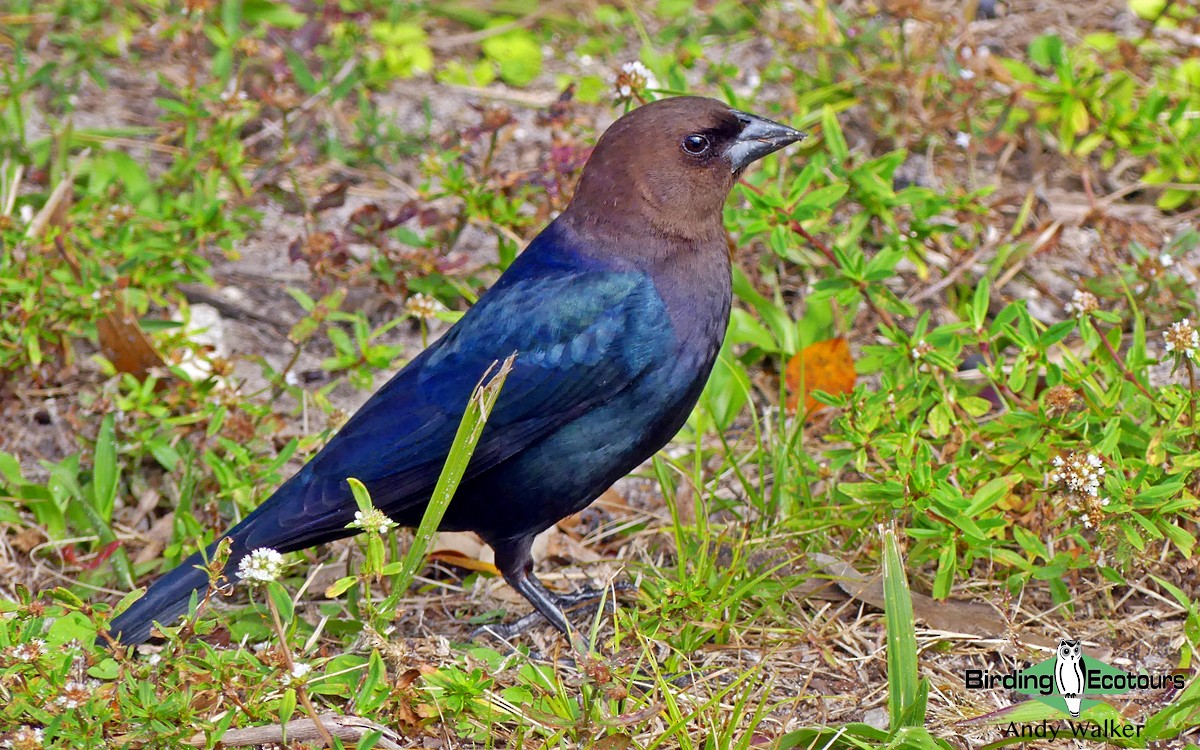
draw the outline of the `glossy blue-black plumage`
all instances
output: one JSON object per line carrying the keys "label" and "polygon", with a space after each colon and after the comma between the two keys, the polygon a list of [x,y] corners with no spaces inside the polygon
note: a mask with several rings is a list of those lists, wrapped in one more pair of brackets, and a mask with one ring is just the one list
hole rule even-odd
{"label": "glossy blue-black plumage", "polygon": [[[569,208],[540,234],[457,324],[376,392],[319,453],[259,507],[225,535],[232,542],[225,577],[234,580],[238,561],[261,546],[287,552],[348,536],[356,508],[346,479],[355,476],[370,489],[374,503],[401,525],[416,526],[423,513],[472,390],[495,363],[517,355],[462,482],[443,519],[442,529],[475,531],[496,550],[496,565],[513,586],[561,631],[569,626],[557,603],[532,574],[531,543],[537,533],[589,504],[614,482],[662,447],[681,427],[705,384],[728,324],[731,269],[720,209],[737,175],[750,161],[800,138],[799,133],[709,99],[682,97],[649,104],[623,117],[601,137]],[[145,596],[112,621],[111,634],[128,645],[147,639],[153,622],[171,623],[208,584],[199,552],[153,584]],[[709,146],[696,154],[697,137]]]}
{"label": "glossy blue-black plumage", "polygon": [[[239,558],[261,546],[289,552],[347,536],[356,509],[345,478],[357,477],[370,489],[374,503],[403,525],[418,524],[471,392],[488,370],[514,352],[518,355],[442,528],[477,531],[491,545],[537,533],[583,507],[668,440],[681,425],[707,377],[720,337],[679,337],[674,330],[663,299],[647,271],[588,247],[565,228],[552,223],[447,334],[430,346],[368,400],[320,453],[227,535],[233,544],[227,575],[232,576]],[[207,576],[194,568],[203,561],[197,554],[152,586],[148,594],[115,619],[110,631],[128,644],[146,639],[153,621],[169,622],[185,611],[192,591],[206,586]],[[728,292],[718,290],[714,322],[722,325],[728,310]]]}

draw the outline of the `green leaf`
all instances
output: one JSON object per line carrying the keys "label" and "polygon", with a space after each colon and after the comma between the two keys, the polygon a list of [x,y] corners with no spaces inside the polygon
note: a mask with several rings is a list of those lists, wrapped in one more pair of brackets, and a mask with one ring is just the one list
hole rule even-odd
{"label": "green leaf", "polygon": [[848,186],[843,183],[839,183],[816,189],[806,194],[798,204],[798,208],[808,208],[823,211],[827,210],[836,204],[848,191]]}
{"label": "green leaf", "polygon": [[849,150],[835,113],[831,107],[825,106],[822,111],[822,135],[827,145],[829,151],[838,165],[844,165],[849,158]]}
{"label": "green leaf", "polygon": [[957,547],[955,537],[949,536],[939,555],[938,569],[935,577],[932,594],[935,599],[945,599],[949,594],[957,569]]}
{"label": "green leaf", "polygon": [[969,517],[974,517],[995,505],[1021,478],[1016,475],[1008,475],[990,480],[977,490],[970,504],[962,513]]}
{"label": "green leaf", "polygon": [[268,0],[243,0],[242,11],[245,21],[251,24],[266,24],[285,29],[300,29],[307,21],[307,16],[294,10],[285,3],[279,3]]}
{"label": "green leaf", "polygon": [[[922,700],[923,684],[918,675],[917,648],[912,601],[894,528],[883,532],[883,573],[885,624],[887,645],[889,725],[893,732],[905,726],[922,727],[925,719]],[[920,707],[919,716],[913,715]]]}
{"label": "green leaf", "polygon": [[392,580],[393,592],[385,604],[385,609],[394,608],[401,597],[406,594],[416,572],[424,562],[426,551],[465,472],[493,407],[516,357],[515,353],[498,366],[488,380],[477,386],[471,395],[442,470],[411,544],[404,558],[401,571]]}
{"label": "green leaf", "polygon": [[357,583],[357,578],[353,576],[348,576],[339,579],[326,588],[325,596],[332,599],[340,596]]}
{"label": "green leaf", "polygon": [[[279,712],[281,725],[286,725],[291,719],[295,713],[297,702],[296,690],[293,688],[287,688],[280,700]],[[286,743],[287,739],[285,736],[284,740]]]}
{"label": "green leaf", "polygon": [[115,416],[109,413],[102,419],[95,449],[95,462],[92,486],[93,490],[93,505],[106,525],[111,520],[117,489],[119,470],[117,464],[115,437]]}
{"label": "green leaf", "polygon": [[285,627],[294,617],[294,604],[292,599],[286,588],[279,581],[268,581],[266,584],[266,591],[279,613],[281,619]]}
{"label": "green leaf", "polygon": [[359,511],[366,513],[373,508],[373,502],[367,489],[363,483],[356,478],[350,477],[347,481],[352,491],[353,496]]}
{"label": "green leaf", "polygon": [[973,296],[971,312],[971,322],[973,327],[977,330],[982,330],[990,304],[990,284],[987,277],[980,279]]}
{"label": "green leaf", "polygon": [[542,50],[536,38],[528,31],[521,29],[515,29],[506,33],[484,39],[481,43],[481,48],[484,54],[498,65],[500,77],[508,84],[519,87],[528,86],[542,73]]}
{"label": "green leaf", "polygon": [[319,90],[320,86],[309,70],[307,65],[301,56],[291,48],[287,46],[285,53],[290,69],[296,82],[302,90],[309,94],[314,94]]}

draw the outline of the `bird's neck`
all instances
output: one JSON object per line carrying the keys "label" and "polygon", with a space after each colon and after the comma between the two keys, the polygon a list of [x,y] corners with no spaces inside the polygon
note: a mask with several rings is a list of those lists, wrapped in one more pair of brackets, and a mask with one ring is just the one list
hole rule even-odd
{"label": "bird's neck", "polygon": [[676,266],[686,270],[698,264],[708,265],[722,257],[728,266],[728,253],[724,229],[719,217],[678,226],[654,221],[655,211],[644,215],[620,209],[617,205],[589,206],[587,210],[577,210],[573,203],[555,220],[554,225],[567,238],[565,245],[585,248],[600,259],[609,258],[616,262],[649,272],[666,272]]}
{"label": "bird's neck", "polygon": [[656,188],[649,180],[633,178],[614,180],[610,173],[624,173],[610,165],[609,169],[592,170],[586,169],[571,201],[560,218],[578,232],[607,238],[653,236],[665,241],[690,243],[712,241],[723,234],[722,210],[726,195],[716,194],[699,200],[682,191],[673,192]]}
{"label": "bird's neck", "polygon": [[571,261],[618,271],[634,271],[644,273],[653,283],[665,305],[677,333],[689,332],[701,338],[723,336],[728,317],[731,298],[731,265],[729,249],[723,228],[712,236],[688,239],[666,236],[644,226],[639,229],[624,226],[618,222],[579,222],[568,209],[544,231],[552,233],[551,252],[569,252],[576,257]]}

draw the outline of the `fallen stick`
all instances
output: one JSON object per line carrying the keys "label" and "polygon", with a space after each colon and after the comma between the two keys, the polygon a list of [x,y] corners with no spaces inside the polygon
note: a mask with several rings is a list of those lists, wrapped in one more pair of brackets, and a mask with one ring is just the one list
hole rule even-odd
{"label": "fallen stick", "polygon": [[[222,736],[219,743],[223,747],[242,747],[255,746],[271,743],[321,741],[321,736],[313,719],[296,719],[284,725],[272,725],[228,730]],[[356,742],[364,735],[373,731],[382,731],[382,737],[375,747],[379,750],[400,750],[403,746],[400,742],[402,736],[392,730],[361,717],[326,714],[319,718],[331,736],[346,741]],[[202,746],[207,742],[204,734],[197,734],[188,740],[188,745]]]}

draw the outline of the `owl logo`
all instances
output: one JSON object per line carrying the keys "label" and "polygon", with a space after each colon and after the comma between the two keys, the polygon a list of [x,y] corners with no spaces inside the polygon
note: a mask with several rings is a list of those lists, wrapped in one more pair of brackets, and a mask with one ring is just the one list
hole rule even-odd
{"label": "owl logo", "polygon": [[1072,718],[1079,718],[1081,698],[1084,691],[1085,680],[1082,664],[1081,644],[1076,640],[1061,639],[1056,652],[1056,661],[1054,669],[1056,687],[1058,692],[1064,700]]}

